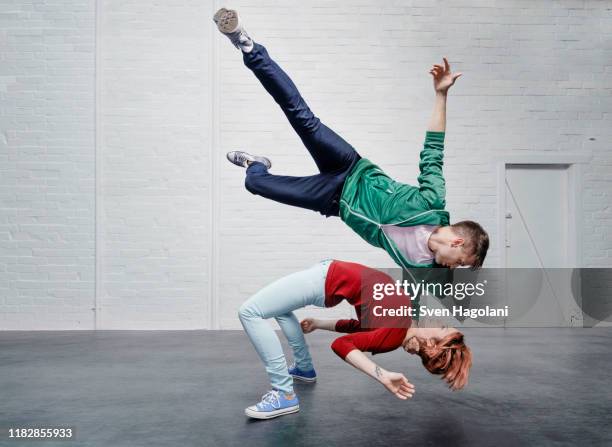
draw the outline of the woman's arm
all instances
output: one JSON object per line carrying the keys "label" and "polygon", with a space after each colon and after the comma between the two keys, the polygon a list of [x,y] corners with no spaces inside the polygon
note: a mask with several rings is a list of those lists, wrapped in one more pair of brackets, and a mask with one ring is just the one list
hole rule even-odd
{"label": "woman's arm", "polygon": [[[404,400],[411,398],[415,391],[414,387],[403,374],[395,372],[388,371],[371,361],[360,349],[353,349],[344,356],[344,360],[352,366],[380,382],[386,389],[397,397]],[[309,333],[317,329],[322,329],[330,331],[335,331],[336,324],[338,320],[326,320],[306,318],[301,321],[301,326],[304,333]],[[336,353],[341,348],[336,347]],[[333,345],[338,343],[339,339]]]}
{"label": "woman's arm", "polygon": [[309,333],[317,329],[321,329],[334,332],[347,333],[353,333],[357,332],[370,331],[370,328],[362,328],[359,320],[353,319],[337,319],[333,320],[323,319],[305,318],[301,323],[302,329],[304,333]]}
{"label": "woman's arm", "polygon": [[364,373],[378,381],[391,393],[400,399],[406,400],[412,397],[415,391],[414,385],[411,384],[404,375],[400,373],[387,371],[376,364],[371,360],[360,350],[354,349],[345,357],[345,361]]}
{"label": "woman's arm", "polygon": [[456,79],[460,77],[463,73],[452,73],[448,62],[446,58],[443,58],[444,63],[444,67],[435,63],[429,73],[432,74],[435,93],[436,93],[433,112],[428,128],[428,131],[439,132],[445,132],[446,126],[446,106],[448,89],[455,83]]}
{"label": "woman's arm", "polygon": [[335,332],[336,324],[338,320],[319,319],[309,318],[304,318],[301,322],[302,331],[306,334],[311,332],[317,329],[321,329]]}
{"label": "woman's arm", "polygon": [[368,358],[364,353],[365,351],[374,352],[389,352],[399,347],[406,336],[406,329],[398,328],[379,328],[368,332],[362,332],[346,335],[338,338],[332,343],[331,348],[337,355],[357,369],[380,382],[390,392],[400,399],[406,399],[411,398],[414,392],[414,387],[403,374],[385,370]]}

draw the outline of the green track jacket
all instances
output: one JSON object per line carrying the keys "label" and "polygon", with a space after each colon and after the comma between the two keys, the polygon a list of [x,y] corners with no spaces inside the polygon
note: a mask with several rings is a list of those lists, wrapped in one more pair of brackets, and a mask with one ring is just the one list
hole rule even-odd
{"label": "green track jacket", "polygon": [[431,267],[435,264],[414,264],[402,255],[393,241],[387,237],[383,231],[383,227],[393,225],[404,227],[419,225],[449,225],[449,214],[445,209],[445,181],[442,173],[444,141],[445,133],[427,131],[424,146],[420,155],[418,187],[397,182],[384,173],[378,166],[363,158],[356,163],[343,186],[340,203],[340,216],[343,221],[365,240],[374,246],[383,248],[397,264],[405,269],[419,267]]}

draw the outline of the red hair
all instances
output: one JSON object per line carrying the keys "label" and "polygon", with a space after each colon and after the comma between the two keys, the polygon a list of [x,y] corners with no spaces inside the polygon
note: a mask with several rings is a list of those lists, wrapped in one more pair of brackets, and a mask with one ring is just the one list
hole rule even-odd
{"label": "red hair", "polygon": [[454,391],[461,389],[467,384],[468,380],[469,371],[472,364],[472,356],[471,351],[466,345],[464,341],[464,335],[458,331],[446,336],[438,342],[431,339],[424,339],[416,337],[419,343],[419,348],[417,353],[421,358],[424,367],[432,374],[441,375],[444,380],[448,383],[450,389]]}

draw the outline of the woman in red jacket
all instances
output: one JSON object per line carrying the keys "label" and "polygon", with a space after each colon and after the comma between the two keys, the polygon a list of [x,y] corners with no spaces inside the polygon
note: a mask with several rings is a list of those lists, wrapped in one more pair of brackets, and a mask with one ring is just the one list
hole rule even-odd
{"label": "woman in red jacket", "polygon": [[[383,327],[374,327],[369,319],[372,309],[381,302],[372,298],[372,285],[394,283],[393,279],[384,273],[359,264],[334,260],[325,260],[306,270],[288,275],[263,288],[243,304],[239,311],[240,321],[266,367],[272,390],[264,395],[261,401],[244,411],[250,418],[267,419],[299,411],[299,401],[293,389],[293,379],[309,382],[316,382],[316,375],[308,348],[303,334],[319,329],[348,333],[333,342],[331,346],[335,353],[352,366],[378,381],[390,392],[400,399],[410,399],[414,392],[414,387],[403,374],[386,370],[371,360],[364,352],[382,353],[401,348],[409,353],[419,355],[425,368],[433,374],[441,375],[452,390],[462,389],[467,383],[471,360],[471,351],[465,344],[463,334],[454,328],[450,327],[413,322],[408,316],[382,322]],[[357,319],[323,320],[308,318],[299,323],[293,311],[306,306],[332,307],[345,300],[355,307]],[[279,338],[265,319],[275,318],[292,348],[295,363],[288,368]]]}

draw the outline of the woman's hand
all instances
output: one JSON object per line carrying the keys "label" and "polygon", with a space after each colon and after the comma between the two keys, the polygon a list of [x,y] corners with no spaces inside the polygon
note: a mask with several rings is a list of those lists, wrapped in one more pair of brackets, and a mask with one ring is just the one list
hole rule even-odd
{"label": "woman's hand", "polygon": [[398,398],[404,400],[412,398],[415,391],[415,387],[407,379],[403,374],[395,372],[384,371],[379,374],[379,380],[389,392],[393,394]]}
{"label": "woman's hand", "polygon": [[433,75],[433,82],[436,93],[447,93],[448,89],[455,83],[456,79],[460,77],[463,73],[452,73],[448,62],[446,58],[443,58],[444,66],[435,63],[429,73]]}
{"label": "woman's hand", "polygon": [[390,392],[400,399],[405,400],[411,398],[415,391],[414,385],[411,384],[403,374],[385,370],[370,360],[361,350],[354,349],[346,355],[345,360],[357,369],[372,377],[381,383]]}
{"label": "woman's hand", "polygon": [[312,332],[317,329],[318,329],[318,327],[316,323],[316,319],[312,318],[305,318],[300,323],[303,333],[307,334]]}

